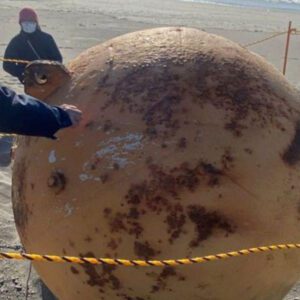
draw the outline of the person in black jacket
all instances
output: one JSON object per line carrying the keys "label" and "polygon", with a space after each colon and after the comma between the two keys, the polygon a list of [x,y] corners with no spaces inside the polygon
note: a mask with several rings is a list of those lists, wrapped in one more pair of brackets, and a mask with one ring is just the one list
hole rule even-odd
{"label": "person in black jacket", "polygon": [[18,95],[12,90],[6,87],[0,86],[0,133],[9,133],[32,136],[45,137],[55,139],[55,133],[59,130],[68,127],[78,125],[81,119],[81,111],[77,108],[75,106],[64,104],[60,106],[51,106],[38,100],[33,97],[26,95]]}
{"label": "person in black jacket", "polygon": [[[50,106],[30,96],[24,95],[17,95],[15,92],[8,88],[0,85],[0,133],[16,134],[34,136],[45,137],[55,139],[55,133],[59,130],[68,127],[78,125],[81,119],[81,111],[76,108],[75,106],[64,104],[60,106]],[[13,138],[10,136],[0,136],[0,167],[5,167],[9,165],[11,160]]]}
{"label": "person in black jacket", "polygon": [[[44,137],[55,139],[55,133],[59,130],[68,127],[78,125],[81,119],[81,111],[76,108],[75,106],[64,104],[60,106],[50,106],[30,96],[24,95],[17,95],[15,92],[8,88],[0,85],[0,133],[16,134],[33,136]],[[0,167],[7,167],[11,161],[13,137],[9,136],[0,136]]]}
{"label": "person in black jacket", "polygon": [[[38,17],[35,11],[30,8],[23,8],[19,14],[19,23],[21,27],[21,32],[11,40],[6,49],[4,56],[7,59],[16,59],[28,61],[41,60],[48,60],[62,62],[62,56],[53,38],[50,34],[43,32],[39,26]],[[3,62],[3,68],[6,72],[19,79],[23,83],[26,64],[21,64],[9,62]]]}

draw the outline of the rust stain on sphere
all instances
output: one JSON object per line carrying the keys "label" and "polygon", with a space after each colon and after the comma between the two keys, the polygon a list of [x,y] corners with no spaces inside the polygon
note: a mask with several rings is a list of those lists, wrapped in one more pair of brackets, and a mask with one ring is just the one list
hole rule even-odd
{"label": "rust stain on sphere", "polygon": [[[299,94],[278,71],[260,57],[223,38],[194,29],[182,28],[160,28],[133,33],[116,38],[86,51],[68,65],[68,71],[56,65],[39,62],[28,66],[26,88],[29,93],[45,98],[46,102],[57,105],[67,103],[78,105],[83,111],[84,119],[80,127],[59,132],[57,141],[40,138],[20,138],[14,167],[13,184],[13,204],[17,227],[26,250],[30,252],[122,258],[159,259],[199,256],[242,248],[275,243],[295,242],[299,241],[299,158],[299,123],[300,117]],[[204,265],[162,269],[154,268],[147,269],[99,266],[76,266],[35,263],[36,270],[59,299],[148,300],[185,299],[267,299],[281,299],[299,277],[299,253],[275,253],[272,257],[263,254]]]}

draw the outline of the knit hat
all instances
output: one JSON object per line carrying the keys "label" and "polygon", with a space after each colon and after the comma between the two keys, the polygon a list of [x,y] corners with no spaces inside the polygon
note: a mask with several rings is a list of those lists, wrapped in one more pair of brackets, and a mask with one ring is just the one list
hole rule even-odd
{"label": "knit hat", "polygon": [[21,24],[23,22],[29,21],[33,21],[37,23],[38,23],[38,18],[37,14],[34,9],[28,8],[24,8],[20,11],[19,16],[19,23]]}

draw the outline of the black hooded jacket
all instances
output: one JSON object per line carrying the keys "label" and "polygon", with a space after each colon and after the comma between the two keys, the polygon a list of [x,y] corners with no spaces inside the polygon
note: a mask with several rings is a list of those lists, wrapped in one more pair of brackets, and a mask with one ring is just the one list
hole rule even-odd
{"label": "black hooded jacket", "polygon": [[56,106],[50,106],[28,95],[17,95],[14,91],[0,85],[0,133],[13,133],[23,135],[47,137],[55,139],[54,134],[60,129],[71,126],[72,124],[68,114],[62,109]]}
{"label": "black hooded jacket", "polygon": [[[38,29],[33,33],[29,34],[22,31],[16,36],[11,40],[6,49],[4,57],[10,59],[16,59],[29,61],[40,60],[51,60],[55,61],[62,62],[62,56],[52,36]],[[8,73],[17,78],[22,82],[24,78],[24,72],[26,65],[24,64],[19,64],[8,62],[3,62],[3,69]]]}

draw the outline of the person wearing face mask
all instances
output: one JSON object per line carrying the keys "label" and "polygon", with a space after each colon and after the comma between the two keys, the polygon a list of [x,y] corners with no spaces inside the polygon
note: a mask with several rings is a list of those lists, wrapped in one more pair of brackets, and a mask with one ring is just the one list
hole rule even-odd
{"label": "person wearing face mask", "polygon": [[[11,40],[6,49],[4,58],[9,59],[16,59],[29,61],[40,60],[48,60],[62,62],[62,56],[53,38],[50,34],[43,32],[40,27],[37,14],[32,8],[23,8],[19,14],[19,23],[21,27],[20,33]],[[6,72],[19,79],[22,84],[24,81],[24,71],[26,66],[25,64],[21,64],[9,62],[3,62],[3,68]]]}

